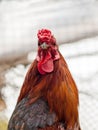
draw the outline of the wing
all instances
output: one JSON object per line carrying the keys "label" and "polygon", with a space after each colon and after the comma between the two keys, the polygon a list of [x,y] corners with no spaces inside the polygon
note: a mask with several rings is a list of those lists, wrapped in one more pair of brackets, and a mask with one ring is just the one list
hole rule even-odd
{"label": "wing", "polygon": [[[28,106],[27,104],[28,100],[29,99],[25,98],[21,100],[21,101],[16,107],[13,113],[11,118],[10,119],[8,126],[8,130],[68,130],[64,127],[66,127],[63,123],[59,122],[56,122],[56,117],[55,113],[50,113],[50,111],[48,105],[46,101],[42,99],[39,99],[34,103]],[[76,125],[74,129],[69,129],[72,130],[80,130],[80,129],[79,125]]]}
{"label": "wing", "polygon": [[21,101],[16,107],[9,122],[8,129],[9,130],[37,130],[37,128],[44,128],[44,127],[53,125],[55,123],[56,115],[54,113],[50,113],[49,110],[49,106],[48,108],[47,102],[43,101],[45,100],[39,99],[34,103],[30,105],[27,105],[27,103],[28,99],[26,98],[22,99]]}

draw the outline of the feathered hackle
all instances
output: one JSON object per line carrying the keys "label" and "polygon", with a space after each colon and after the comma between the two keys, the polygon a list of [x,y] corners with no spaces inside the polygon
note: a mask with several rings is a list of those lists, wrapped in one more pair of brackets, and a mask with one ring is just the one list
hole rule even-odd
{"label": "feathered hackle", "polygon": [[[44,75],[42,75],[38,72],[37,67],[37,61],[35,60],[31,66],[25,78],[25,80],[22,87],[19,98],[18,99],[18,103],[25,97],[28,95],[29,96],[29,100],[28,105],[35,102],[35,101],[41,97],[48,101],[48,104],[50,108],[50,112],[55,112],[57,116],[57,119],[55,120],[63,122],[66,124],[66,128],[70,128],[74,128],[76,122],[77,124],[78,120],[78,102],[79,104],[78,97],[78,91],[75,83],[73,79],[66,63],[64,59],[60,53],[60,59],[54,62],[54,71],[48,74]],[[71,129],[73,130],[75,129]]]}
{"label": "feathered hackle", "polygon": [[44,29],[38,31],[38,52],[37,57],[31,65],[29,71],[28,71],[23,84],[15,109],[10,119],[8,126],[8,130],[80,130],[80,128],[78,116],[78,106],[79,102],[78,97],[78,91],[75,83],[72,77],[65,60],[64,59],[60,53],[57,46],[55,37],[53,35],[50,30]]}

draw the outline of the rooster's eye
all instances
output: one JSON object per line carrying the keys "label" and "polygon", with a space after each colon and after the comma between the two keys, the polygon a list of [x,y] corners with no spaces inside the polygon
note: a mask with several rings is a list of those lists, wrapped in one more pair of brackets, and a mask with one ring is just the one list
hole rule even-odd
{"label": "rooster's eye", "polygon": [[40,44],[42,43],[38,42],[38,46],[42,45]]}

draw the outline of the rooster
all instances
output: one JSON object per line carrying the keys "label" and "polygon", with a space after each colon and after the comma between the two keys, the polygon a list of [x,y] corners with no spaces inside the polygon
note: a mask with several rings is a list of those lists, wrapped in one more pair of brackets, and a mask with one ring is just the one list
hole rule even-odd
{"label": "rooster", "polygon": [[8,128],[8,130],[81,130],[80,127],[79,120],[78,107],[79,103],[78,92],[76,85],[69,70],[66,62],[63,57],[59,51],[57,43],[55,38],[52,34],[50,30],[46,29],[41,29],[43,30],[39,30],[37,35],[38,37],[38,49],[37,56],[31,65],[27,73],[19,95],[15,109],[9,121]]}

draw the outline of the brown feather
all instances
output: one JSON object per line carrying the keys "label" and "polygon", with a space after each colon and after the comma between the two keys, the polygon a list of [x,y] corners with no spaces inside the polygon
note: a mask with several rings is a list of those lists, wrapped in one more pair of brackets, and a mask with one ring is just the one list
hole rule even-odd
{"label": "brown feather", "polygon": [[40,30],[39,30],[37,35],[38,37],[38,52],[37,57],[31,65],[31,66],[27,73],[23,84],[20,93],[20,95],[18,99],[17,104],[8,125],[8,130],[20,130],[18,129],[25,130],[80,130],[80,126],[79,122],[78,111],[79,100],[77,87],[68,68],[67,64],[63,57],[58,50],[58,45],[57,47],[56,41],[50,30],[44,29]]}
{"label": "brown feather", "polygon": [[68,127],[72,126],[73,127],[77,121],[78,119],[78,91],[74,81],[70,73],[66,63],[63,58],[62,55],[60,59],[60,60],[55,62],[55,69],[54,71],[52,80],[49,88],[46,95],[47,95],[47,99],[50,107],[52,110],[53,111],[55,111],[58,116],[58,120],[61,121],[66,121],[66,123]]}
{"label": "brown feather", "polygon": [[37,130],[65,130],[65,129],[62,125],[62,124],[57,123],[52,126],[49,126],[44,128],[40,128]]}
{"label": "brown feather", "polygon": [[37,63],[36,59],[32,65],[31,63],[31,66],[27,74],[21,90],[20,95],[18,99],[18,103],[19,102],[28,94],[29,96],[29,100],[28,104],[30,104],[37,100],[38,98],[43,97],[47,100],[51,111],[52,111],[56,112],[58,121],[61,121],[66,123],[68,128],[73,127],[78,120],[78,106],[79,102],[78,95],[78,91],[75,83],[73,79],[66,63],[64,59],[60,53],[60,59],[54,62],[54,71],[48,74],[44,75],[42,75],[38,72],[37,67]]}

